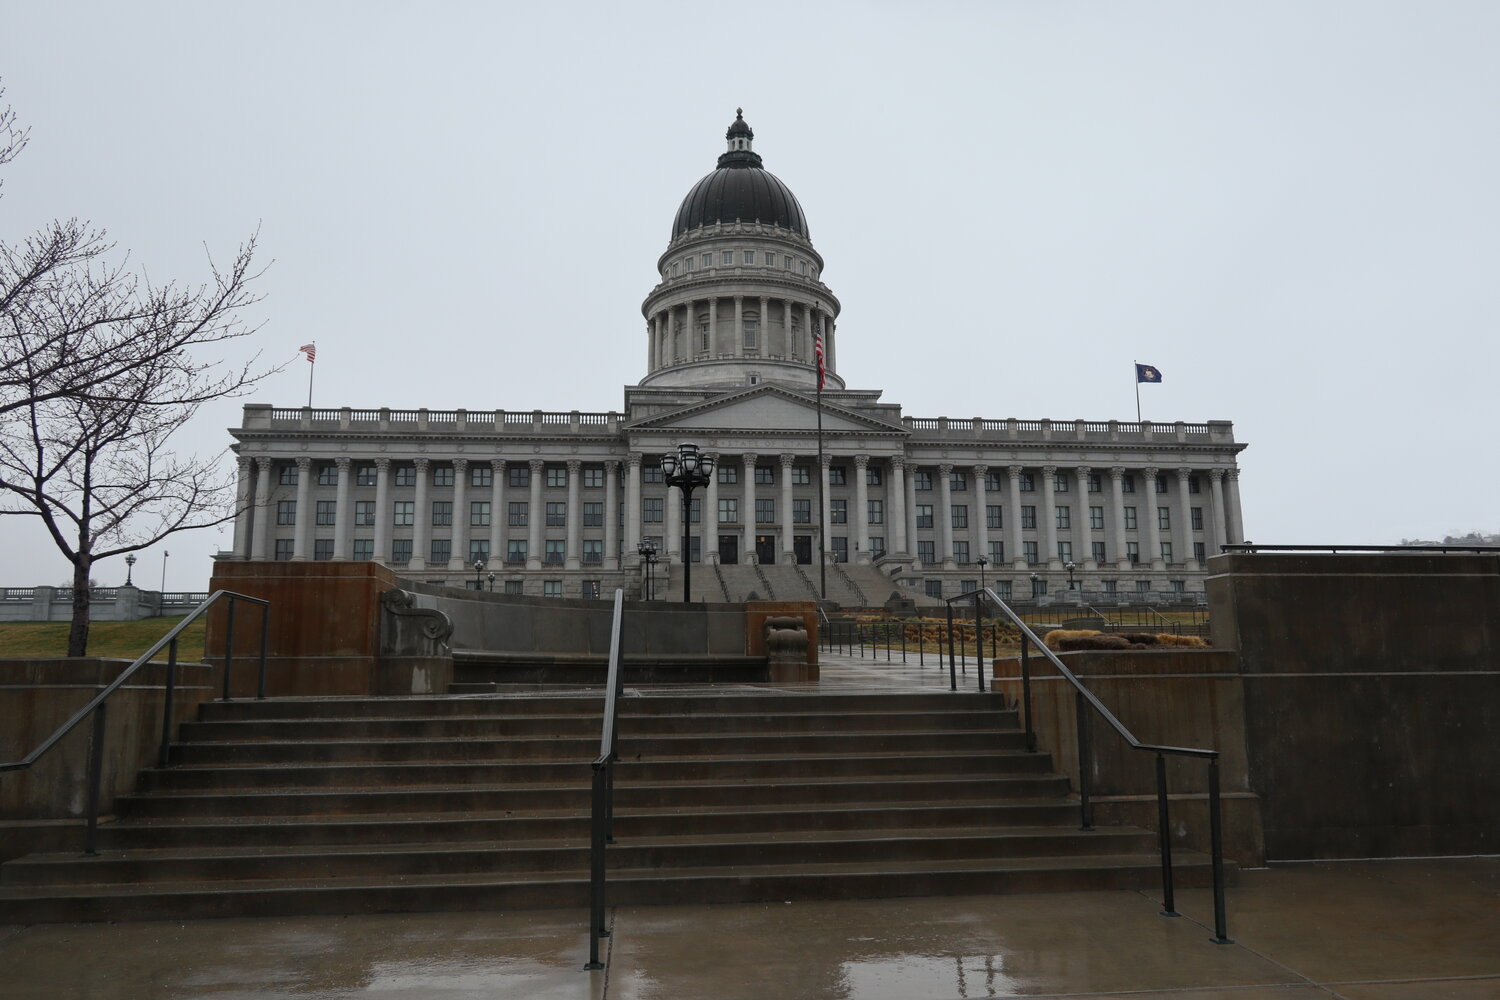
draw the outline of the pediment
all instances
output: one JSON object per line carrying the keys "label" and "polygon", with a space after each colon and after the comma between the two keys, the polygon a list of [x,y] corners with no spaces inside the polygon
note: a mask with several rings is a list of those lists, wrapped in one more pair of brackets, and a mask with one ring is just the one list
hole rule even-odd
{"label": "pediment", "polygon": [[[625,429],[632,431],[662,430],[719,432],[734,431],[814,432],[818,425],[817,399],[771,383],[732,392],[630,423]],[[825,399],[822,406],[822,426],[825,433],[852,434],[907,435],[907,428],[831,404]]]}

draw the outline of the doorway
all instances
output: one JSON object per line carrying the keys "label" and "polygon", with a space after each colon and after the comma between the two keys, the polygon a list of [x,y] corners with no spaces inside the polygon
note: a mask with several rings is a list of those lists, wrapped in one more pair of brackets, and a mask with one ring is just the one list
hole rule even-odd
{"label": "doorway", "polygon": [[719,561],[721,565],[733,565],[738,563],[738,546],[739,538],[735,535],[719,535],[718,547]]}
{"label": "doorway", "polygon": [[812,561],[811,535],[795,535],[793,541],[793,547],[796,563],[800,565],[810,565]]}
{"label": "doorway", "polygon": [[757,535],[755,539],[755,550],[757,561],[764,565],[774,565],[776,560],[775,541],[775,535]]}

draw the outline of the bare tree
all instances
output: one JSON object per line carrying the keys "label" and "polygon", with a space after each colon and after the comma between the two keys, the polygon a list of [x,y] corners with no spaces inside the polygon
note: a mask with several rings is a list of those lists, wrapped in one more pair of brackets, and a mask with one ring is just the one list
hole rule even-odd
{"label": "bare tree", "polygon": [[[132,270],[101,231],[75,219],[55,222],[16,245],[0,240],[0,515],[37,516],[73,568],[73,613],[68,655],[85,655],[89,629],[90,571],[94,561],[144,548],[176,532],[215,525],[234,517],[232,484],[223,470],[222,454],[208,458],[177,454],[168,442],[205,401],[242,392],[274,371],[257,367],[257,360],[230,365],[212,356],[227,343],[255,332],[240,315],[256,301],[255,235],[242,245],[229,265],[221,268],[210,258],[211,279],[198,286],[158,285]],[[0,164],[25,144],[9,109],[0,110]]]}

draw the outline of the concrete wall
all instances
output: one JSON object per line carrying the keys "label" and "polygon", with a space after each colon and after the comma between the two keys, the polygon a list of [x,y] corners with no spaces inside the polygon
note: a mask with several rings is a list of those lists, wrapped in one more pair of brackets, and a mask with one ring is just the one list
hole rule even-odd
{"label": "concrete wall", "polygon": [[[151,617],[186,614],[208,597],[207,593],[160,592],[122,586],[117,588],[93,588],[89,617],[94,621],[137,620]],[[39,586],[35,587],[0,587],[0,621],[70,621],[72,616],[72,590],[66,587]]]}
{"label": "concrete wall", "polygon": [[1267,856],[1273,859],[1439,855],[1500,852],[1500,773],[1495,734],[1500,731],[1500,556],[1460,554],[1235,554],[1211,558],[1208,588],[1214,645],[1237,649],[1243,685],[1251,786],[1262,798]]}

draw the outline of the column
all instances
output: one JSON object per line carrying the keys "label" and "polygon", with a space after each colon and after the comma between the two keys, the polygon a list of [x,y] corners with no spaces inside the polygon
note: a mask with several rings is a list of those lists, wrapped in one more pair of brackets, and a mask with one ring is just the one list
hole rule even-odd
{"label": "column", "polygon": [[1055,478],[1057,467],[1047,466],[1042,469],[1043,500],[1042,521],[1041,525],[1045,551],[1040,555],[1048,568],[1054,570],[1062,570],[1062,564],[1057,551],[1057,534],[1055,492]]}
{"label": "column", "polygon": [[784,315],[782,352],[784,357],[790,357],[792,352],[793,318],[794,299],[787,298],[783,300]]}
{"label": "column", "polygon": [[784,563],[795,562],[793,535],[793,497],[792,470],[796,456],[789,454],[779,455],[780,463],[782,494],[780,517],[782,541],[781,550],[783,554],[781,561]]}
{"label": "column", "polygon": [[1114,531],[1114,548],[1116,568],[1121,571],[1128,571],[1131,567],[1128,556],[1124,513],[1123,482],[1126,471],[1123,467],[1110,467],[1109,472],[1111,483]]}
{"label": "column", "polygon": [[831,312],[824,323],[825,368],[830,374],[836,371],[836,343],[834,335],[834,319]]}
{"label": "column", "polygon": [[1198,567],[1193,555],[1189,483],[1191,469],[1180,467],[1177,471],[1178,507],[1175,516],[1177,522],[1174,534],[1176,541],[1181,550],[1176,558],[1190,570],[1194,570]]}
{"label": "column", "polygon": [[[412,559],[409,568],[414,571],[426,569],[430,548],[430,536],[431,514],[428,491],[430,460],[424,457],[414,459],[416,485],[414,508]],[[345,477],[344,467],[341,467],[339,475],[340,490],[342,491]],[[341,510],[337,516],[341,524],[343,515]]]}
{"label": "column", "polygon": [[869,538],[867,469],[869,461],[868,455],[856,455],[854,459],[855,477],[854,523],[856,552],[855,561],[861,564],[867,564],[872,561]]}
{"label": "column", "polygon": [[448,566],[450,570],[468,570],[467,549],[466,542],[469,535],[467,528],[469,519],[467,505],[468,460],[461,458],[452,460],[454,472],[454,482],[452,524],[450,533],[452,549]]}
{"label": "column", "polygon": [[347,457],[341,457],[336,460],[338,479],[336,497],[334,547],[333,560],[346,560],[350,557],[349,542],[353,520],[353,512],[350,499],[352,461]]}
{"label": "column", "polygon": [[619,533],[620,514],[618,505],[620,461],[608,461],[604,463],[605,479],[604,524],[604,545],[603,570],[619,570],[621,562],[620,558]]}
{"label": "column", "polygon": [[904,455],[891,458],[889,483],[886,492],[891,510],[886,512],[891,536],[891,544],[888,551],[910,555],[911,550],[907,530],[907,511]]}
{"label": "column", "polygon": [[270,558],[271,550],[271,541],[274,534],[274,516],[269,508],[271,486],[274,462],[270,457],[257,458],[256,507],[254,522],[255,533],[253,549],[254,559],[264,561]]}
{"label": "column", "polygon": [[696,320],[694,305],[694,300],[690,298],[684,304],[684,315],[682,357],[683,361],[692,361],[696,356],[697,341]]}
{"label": "column", "polygon": [[709,306],[708,335],[709,339],[708,354],[710,358],[715,357],[719,349],[718,345],[717,326],[718,296],[711,296],[708,300]]}
{"label": "column", "polygon": [[254,463],[252,459],[245,457],[237,457],[237,475],[234,540],[233,552],[236,559],[243,560],[248,559],[251,551],[252,509]]}
{"label": "column", "polygon": [[642,479],[641,466],[642,454],[632,452],[627,454],[626,465],[627,474],[624,519],[625,529],[625,555],[627,559],[633,556],[641,543],[641,501]]}
{"label": "column", "polygon": [[1240,473],[1237,467],[1227,470],[1228,487],[1227,492],[1227,502],[1228,508],[1224,531],[1228,544],[1244,544],[1244,529],[1238,482]]}
{"label": "column", "polygon": [[375,459],[377,471],[376,498],[375,505],[374,560],[389,565],[391,559],[390,542],[393,511],[389,502],[389,488],[391,459],[384,457]]}
{"label": "column", "polygon": [[908,545],[907,551],[915,559],[919,549],[918,532],[916,518],[916,494],[915,485],[919,468],[914,461],[910,466],[912,475],[906,479],[905,487],[906,503],[906,526]]}
{"label": "column", "polygon": [[1160,554],[1160,530],[1157,516],[1155,484],[1159,470],[1153,467],[1149,467],[1143,470],[1144,484],[1144,495],[1148,498],[1144,510],[1138,506],[1138,525],[1141,518],[1145,518],[1148,535],[1148,553],[1149,563],[1152,569],[1161,570],[1166,566]]}
{"label": "column", "polygon": [[580,502],[581,460],[569,460],[566,465],[568,474],[566,525],[565,569],[576,570],[581,569],[581,524],[582,520]]}
{"label": "column", "polygon": [[957,565],[954,557],[953,542],[951,475],[953,467],[950,463],[938,466],[940,503],[937,513],[937,523],[940,528],[940,559],[944,569],[956,569]]}
{"label": "column", "polygon": [[654,314],[647,318],[648,350],[648,364],[647,369],[648,373],[655,370],[655,350],[657,327]]}
{"label": "column", "polygon": [[974,550],[971,554],[971,558],[976,560],[981,557],[990,563],[987,512],[988,503],[986,477],[988,473],[988,465],[974,465],[972,469],[974,508],[971,512],[971,544]]}
{"label": "column", "polygon": [[748,564],[758,563],[755,547],[755,536],[757,529],[755,506],[756,500],[755,470],[757,455],[753,453],[748,453],[742,456],[743,479],[744,485],[743,498],[744,512],[744,561]]}
{"label": "column", "polygon": [[541,459],[529,460],[530,487],[528,505],[528,549],[526,566],[528,570],[538,570],[542,569],[543,530],[545,523],[545,510],[542,499],[542,492],[545,464]]}
{"label": "column", "polygon": [[734,300],[734,321],[731,349],[728,353],[737,356],[743,355],[743,295],[735,295]]}
{"label": "column", "polygon": [[1020,486],[1023,466],[1013,465],[1007,468],[1009,497],[1009,507],[1005,514],[1007,527],[1006,532],[1007,545],[1010,549],[1010,557],[1013,569],[1022,570],[1027,568],[1021,534],[1021,497]]}
{"label": "column", "polygon": [[295,461],[298,472],[295,517],[293,528],[293,561],[304,561],[309,558],[308,543],[312,518],[309,513],[312,462],[308,457],[299,457]]}
{"label": "column", "polygon": [[703,500],[703,513],[701,531],[702,537],[701,548],[703,565],[718,564],[718,533],[719,529],[718,508],[719,491],[718,468],[719,456],[715,453],[715,469],[708,482]]}
{"label": "column", "polygon": [[[1074,469],[1076,497],[1073,519],[1074,562],[1087,571],[1097,571],[1098,565],[1092,554],[1092,530],[1089,518],[1089,508],[1091,504],[1091,496],[1088,491],[1089,479],[1093,470],[1088,466],[1082,466]],[[1081,581],[1078,588],[1083,589]]]}
{"label": "column", "polygon": [[768,341],[769,335],[769,297],[761,296],[759,300],[760,315],[759,320],[759,330],[756,344],[757,352],[761,357],[769,353]]}
{"label": "column", "polygon": [[683,496],[681,490],[676,487],[668,487],[665,500],[666,510],[667,536],[664,541],[665,552],[663,557],[665,562],[681,562],[684,557],[682,550],[682,502]]}
{"label": "column", "polygon": [[508,523],[505,494],[507,461],[493,458],[490,463],[492,474],[491,503],[491,519],[489,535],[492,565],[504,564],[505,552],[506,527]]}
{"label": "column", "polygon": [[1214,469],[1210,471],[1211,486],[1212,524],[1208,526],[1206,550],[1209,555],[1216,554],[1221,551],[1228,538],[1225,514],[1226,510],[1223,484],[1224,470]]}

